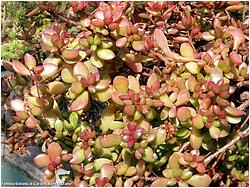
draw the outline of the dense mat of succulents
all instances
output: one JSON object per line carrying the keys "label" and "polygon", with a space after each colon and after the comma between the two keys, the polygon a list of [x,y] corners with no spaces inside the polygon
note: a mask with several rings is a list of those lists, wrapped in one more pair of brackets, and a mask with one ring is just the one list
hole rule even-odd
{"label": "dense mat of succulents", "polygon": [[48,19],[49,26],[37,32],[34,24],[25,24],[16,37],[26,45],[30,46],[30,50],[22,53],[19,59],[13,60],[12,56],[2,62],[2,70],[10,74],[2,74],[2,121],[7,127],[7,141],[10,153],[15,150],[25,154],[27,145],[34,144],[41,146],[43,152],[34,158],[35,165],[44,169],[44,183],[53,184],[60,168],[60,180],[70,186],[226,186],[248,186],[249,149],[248,144],[248,43],[248,2],[223,2],[67,2],[63,4],[48,2],[36,3],[24,18],[35,23],[42,19]]}

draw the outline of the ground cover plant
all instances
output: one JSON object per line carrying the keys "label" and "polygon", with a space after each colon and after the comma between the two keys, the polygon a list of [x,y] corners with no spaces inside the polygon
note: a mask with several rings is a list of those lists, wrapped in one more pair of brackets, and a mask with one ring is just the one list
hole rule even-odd
{"label": "ground cover plant", "polygon": [[[6,142],[9,146],[8,152],[18,152],[25,155],[27,145],[36,145],[41,147],[41,153],[34,158],[34,163],[44,170],[43,184],[52,185],[56,182],[69,186],[137,186],[141,187],[148,186],[249,186],[248,94],[249,26],[249,9],[247,1],[179,2],[92,2],[3,2],[1,7],[2,13],[2,67],[2,101],[1,105],[2,129],[6,135]],[[12,18],[13,12],[18,13]]]}

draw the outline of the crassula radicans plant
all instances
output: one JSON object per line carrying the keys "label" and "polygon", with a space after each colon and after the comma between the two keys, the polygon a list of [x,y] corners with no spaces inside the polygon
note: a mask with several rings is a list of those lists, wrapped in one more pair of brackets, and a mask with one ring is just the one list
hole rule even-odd
{"label": "crassula radicans plant", "polygon": [[39,40],[30,45],[36,45],[36,49],[23,54],[23,58],[11,61],[7,59],[2,61],[2,69],[11,74],[2,74],[2,112],[7,128],[6,134],[10,152],[17,151],[24,155],[27,146],[36,144],[41,147],[41,153],[34,158],[34,163],[45,171],[42,183],[50,185],[61,183],[68,186],[116,186],[120,187],[145,186],[159,187],[172,186],[248,186],[248,119],[248,96],[248,71],[248,39],[249,29],[248,2],[232,1],[214,2],[165,2],[72,2],[62,9],[54,2],[38,2],[33,12],[26,15],[28,20],[38,14],[51,17],[53,22],[49,27],[41,31]]}

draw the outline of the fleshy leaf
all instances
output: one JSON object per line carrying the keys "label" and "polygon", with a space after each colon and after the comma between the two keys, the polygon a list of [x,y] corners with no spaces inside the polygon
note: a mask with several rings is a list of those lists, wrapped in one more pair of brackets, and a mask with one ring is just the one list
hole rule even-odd
{"label": "fleshy leaf", "polygon": [[127,104],[129,105],[125,105],[123,112],[129,116],[133,116],[135,112],[136,108],[135,110],[135,105],[131,105]]}
{"label": "fleshy leaf", "polygon": [[114,122],[115,118],[115,117],[112,111],[108,108],[107,108],[103,110],[101,114],[101,123],[100,128],[104,133],[108,130],[111,123]]}
{"label": "fleshy leaf", "polygon": [[238,29],[233,29],[231,32],[231,33],[233,40],[233,50],[238,50],[238,49],[240,45],[241,44],[245,42],[245,37],[243,31],[241,29],[237,28]]}
{"label": "fleshy leaf", "polygon": [[189,179],[185,181],[187,182],[187,183],[192,186],[197,187],[205,187],[209,186],[212,180],[211,177],[206,174],[200,175],[196,174],[194,175]]}
{"label": "fleshy leaf", "polygon": [[127,38],[125,37],[123,37],[116,40],[116,46],[119,48],[121,48],[125,46],[127,42]]}
{"label": "fleshy leaf", "polygon": [[93,165],[94,163],[94,169],[95,171],[99,171],[104,164],[110,164],[111,162],[111,160],[104,158],[99,158],[95,160],[94,159]]}
{"label": "fleshy leaf", "polygon": [[192,118],[192,123],[194,128],[198,129],[202,129],[204,127],[204,123],[202,119],[202,116],[199,114],[198,114]]}
{"label": "fleshy leaf", "polygon": [[115,170],[114,167],[109,164],[106,164],[102,165],[100,172],[101,176],[101,178],[107,177],[107,178],[111,179],[114,174]]}
{"label": "fleshy leaf", "polygon": [[137,51],[141,51],[145,48],[144,47],[145,42],[143,41],[133,41],[132,44],[133,49]]}
{"label": "fleshy leaf", "polygon": [[98,82],[95,86],[96,90],[102,90],[107,88],[111,82],[111,80],[109,76],[110,75],[104,75],[103,79]]}
{"label": "fleshy leaf", "polygon": [[72,112],[69,117],[69,121],[71,125],[72,125],[74,129],[76,129],[78,125],[78,122],[79,118],[77,113],[76,112]]}
{"label": "fleshy leaf", "polygon": [[73,152],[73,157],[70,161],[71,164],[79,164],[85,159],[84,150],[85,149],[79,149]]}
{"label": "fleshy leaf", "polygon": [[46,58],[43,63],[43,64],[47,64],[48,63],[53,64],[57,66],[59,66],[60,65],[62,61],[61,58]]}
{"label": "fleshy leaf", "polygon": [[218,139],[220,136],[221,132],[219,128],[214,126],[211,126],[209,129],[210,136],[214,139]]}
{"label": "fleshy leaf", "polygon": [[136,93],[139,93],[140,91],[140,85],[138,79],[133,76],[129,75],[128,77],[129,87],[128,85],[129,89],[130,89]]}
{"label": "fleshy leaf", "polygon": [[49,83],[48,82],[48,87],[50,94],[54,94],[55,95],[63,93],[65,89],[65,87],[63,83],[58,81],[54,81]]}
{"label": "fleshy leaf", "polygon": [[211,34],[208,32],[204,32],[201,34],[201,38],[206,41],[211,41],[215,39],[215,36]]}
{"label": "fleshy leaf", "polygon": [[29,117],[25,122],[26,127],[33,129],[37,128],[39,125],[36,119],[31,117]]}
{"label": "fleshy leaf", "polygon": [[190,139],[190,145],[191,145],[193,149],[197,149],[198,150],[202,144],[202,137],[199,130],[195,128],[193,128],[191,132]]}
{"label": "fleshy leaf", "polygon": [[24,57],[24,61],[26,66],[27,66],[29,70],[32,70],[36,65],[36,60],[33,56],[28,53],[26,53]]}
{"label": "fleshy leaf", "polygon": [[84,86],[78,81],[76,81],[72,83],[70,88],[71,92],[76,93],[74,94],[78,94],[82,93],[83,89],[84,91]]}
{"label": "fleshy leaf", "polygon": [[159,97],[160,99],[164,104],[164,106],[171,108],[173,105],[172,100],[171,102],[169,95],[168,97],[167,93],[164,94]]}
{"label": "fleshy leaf", "polygon": [[61,74],[62,80],[67,83],[73,83],[75,80],[73,73],[73,69],[68,68],[64,68],[63,70],[62,68]]}
{"label": "fleshy leaf", "polygon": [[81,75],[86,78],[88,76],[89,72],[89,71],[86,65],[82,62],[77,62],[79,63],[76,63],[73,69],[73,72],[75,76],[77,75]]}
{"label": "fleshy leaf", "polygon": [[154,74],[151,74],[147,81],[147,86],[150,87],[155,85],[157,81],[159,81],[158,77],[156,73],[152,73]]}
{"label": "fleshy leaf", "polygon": [[98,68],[102,68],[104,65],[103,61],[95,55],[92,55],[90,59],[90,61],[94,66]]}
{"label": "fleshy leaf", "polygon": [[126,63],[126,64],[132,71],[137,73],[142,71],[142,64],[140,63]]}
{"label": "fleshy leaf", "polygon": [[30,73],[28,69],[25,65],[18,61],[14,60],[13,59],[12,66],[15,72],[23,76],[30,76]]}
{"label": "fleshy leaf", "polygon": [[164,107],[161,112],[160,115],[161,120],[164,120],[168,117],[169,113],[169,108],[165,107]]}
{"label": "fleshy leaf", "polygon": [[193,62],[189,62],[185,64],[186,69],[192,74],[198,74],[199,73],[201,69],[199,65],[197,64],[199,63]]}
{"label": "fleshy leaf", "polygon": [[178,95],[177,100],[175,104],[177,106],[179,106],[187,103],[187,101],[188,103],[190,99],[190,95],[189,91],[188,91],[185,89],[184,89],[180,91]]}
{"label": "fleshy leaf", "polygon": [[47,153],[48,151],[48,156],[49,156],[51,160],[53,160],[57,157],[60,156],[61,152],[62,154],[62,149],[60,145],[58,143],[54,142],[52,142],[48,147]]}
{"label": "fleshy leaf", "polygon": [[210,80],[216,84],[218,81],[223,79],[223,74],[222,70],[216,67],[211,71],[210,76]]}
{"label": "fleshy leaf", "polygon": [[242,116],[246,114],[244,111],[238,110],[238,109],[234,107],[229,106],[225,109],[227,114],[232,116],[236,116],[237,117]]}
{"label": "fleshy leaf", "polygon": [[77,111],[85,109],[88,106],[89,102],[89,95],[88,91],[84,91],[82,94],[73,101],[70,107],[70,111]]}
{"label": "fleshy leaf", "polygon": [[129,168],[128,166],[127,172],[126,170],[125,176],[134,176],[136,173],[136,168],[134,166],[130,166]]}
{"label": "fleshy leaf", "polygon": [[160,177],[161,178],[156,179],[151,185],[150,187],[166,187],[168,183],[169,179]]}
{"label": "fleshy leaf", "polygon": [[24,105],[24,101],[20,99],[13,99],[15,100],[11,100],[10,104],[13,110],[16,111],[25,111]]}
{"label": "fleshy leaf", "polygon": [[171,169],[175,170],[176,169],[180,169],[179,159],[184,156],[183,155],[183,154],[179,152],[174,152],[169,158],[169,160],[168,165],[169,165]]}
{"label": "fleshy leaf", "polygon": [[194,58],[185,57],[181,56],[178,54],[170,50],[167,39],[164,34],[160,29],[155,29],[154,34],[155,40],[157,45],[161,48],[167,57],[173,59],[187,61],[192,61],[193,59]]}
{"label": "fleshy leaf", "polygon": [[58,67],[56,65],[49,63],[43,65],[43,70],[40,74],[40,76],[44,79],[45,79],[52,76],[56,74],[58,70]]}
{"label": "fleshy leaf", "polygon": [[119,92],[123,93],[127,93],[128,91],[129,82],[128,82],[127,78],[126,78],[123,76],[116,76],[113,81],[113,85],[115,89]]}
{"label": "fleshy leaf", "polygon": [[161,128],[160,127],[156,134],[156,138],[153,143],[153,144],[157,146],[163,144],[165,142],[167,134],[165,129]]}
{"label": "fleshy leaf", "polygon": [[120,97],[122,94],[118,92],[113,92],[112,95],[112,101],[117,104],[120,105],[124,105],[123,99],[122,101],[120,98]]}
{"label": "fleshy leaf", "polygon": [[235,117],[227,115],[226,118],[226,119],[229,123],[236,124],[240,123],[241,121],[241,117]]}
{"label": "fleshy leaf", "polygon": [[121,136],[119,135],[111,134],[109,135],[104,135],[104,137],[100,138],[100,142],[102,147],[107,148],[109,148],[115,146],[120,145],[121,140]]}
{"label": "fleshy leaf", "polygon": [[78,50],[74,50],[66,49],[62,52],[62,56],[66,59],[71,60],[75,59],[79,57],[79,51]]}
{"label": "fleshy leaf", "polygon": [[144,153],[142,155],[142,159],[147,162],[153,162],[153,154],[154,154],[153,150],[149,147],[147,147],[146,149],[145,147]]}
{"label": "fleshy leaf", "polygon": [[114,121],[110,124],[109,128],[112,130],[121,129],[125,127],[123,126],[125,126],[123,122],[118,121]]}
{"label": "fleshy leaf", "polygon": [[102,90],[98,90],[94,95],[91,96],[96,98],[94,99],[101,102],[106,102],[110,99],[113,92],[113,87],[108,86],[110,87],[107,88]]}
{"label": "fleshy leaf", "polygon": [[36,156],[33,160],[36,165],[41,168],[47,167],[48,165],[51,161],[48,155],[43,153],[44,154],[40,154]]}
{"label": "fleshy leaf", "polygon": [[114,52],[112,50],[108,49],[99,49],[101,50],[97,50],[97,55],[100,59],[105,60],[110,60],[114,58],[115,56]]}
{"label": "fleshy leaf", "polygon": [[195,56],[195,52],[191,45],[188,43],[182,43],[180,47],[180,54],[184,57],[194,58]]}
{"label": "fleshy leaf", "polygon": [[239,65],[243,63],[242,60],[242,59],[241,55],[234,51],[230,53],[230,59],[236,66]]}
{"label": "fleshy leaf", "polygon": [[187,119],[191,118],[191,112],[189,108],[187,107],[181,107],[177,109],[177,117],[181,122],[184,121],[189,120]]}

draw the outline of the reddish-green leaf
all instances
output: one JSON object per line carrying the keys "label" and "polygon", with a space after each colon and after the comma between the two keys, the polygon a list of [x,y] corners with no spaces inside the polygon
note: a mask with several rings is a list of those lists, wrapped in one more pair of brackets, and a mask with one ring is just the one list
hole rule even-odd
{"label": "reddish-green leaf", "polygon": [[120,145],[121,140],[121,136],[119,135],[111,134],[109,135],[104,135],[104,137],[101,137],[100,140],[101,146],[105,148],[109,148],[115,146]]}
{"label": "reddish-green leaf", "polygon": [[206,174],[201,175],[197,174],[195,175],[193,175],[190,179],[186,180],[187,183],[192,186],[197,187],[205,187],[209,186],[212,180],[210,176]]}
{"label": "reddish-green leaf", "polygon": [[84,150],[85,149],[79,149],[73,152],[73,157],[70,161],[71,164],[79,164],[85,159]]}
{"label": "reddish-green leaf", "polygon": [[74,100],[70,106],[70,111],[77,111],[85,109],[88,106],[89,102],[89,95],[88,91],[84,91],[81,95]]}
{"label": "reddish-green leaf", "polygon": [[140,91],[140,85],[138,79],[133,76],[129,75],[128,77],[129,87],[128,85],[129,89],[130,89],[136,93],[139,93]]}
{"label": "reddish-green leaf", "polygon": [[127,78],[126,78],[123,76],[116,76],[113,81],[113,85],[115,89],[119,92],[123,93],[127,93],[128,91],[129,82],[128,82]]}
{"label": "reddish-green leaf", "polygon": [[33,129],[37,128],[39,125],[36,119],[31,117],[29,117],[25,122],[26,127]]}
{"label": "reddish-green leaf", "polygon": [[137,51],[142,51],[144,48],[145,42],[143,41],[133,41],[132,44],[133,49]]}
{"label": "reddish-green leaf", "polygon": [[30,73],[28,69],[25,65],[18,61],[14,60],[13,59],[12,66],[15,72],[23,76],[30,76]]}
{"label": "reddish-green leaf", "polygon": [[52,142],[48,147],[47,153],[48,151],[48,156],[49,156],[51,160],[53,160],[57,157],[60,156],[61,152],[62,154],[62,149],[60,145],[58,143],[54,142]]}
{"label": "reddish-green leaf", "polygon": [[34,159],[34,162],[38,167],[43,168],[48,166],[48,165],[51,161],[48,155],[46,154],[41,154],[37,155]]}
{"label": "reddish-green leaf", "polygon": [[56,65],[49,63],[43,65],[43,70],[40,74],[40,76],[44,79],[45,79],[52,76],[56,74],[58,70],[58,67]]}
{"label": "reddish-green leaf", "polygon": [[234,107],[229,106],[225,109],[227,114],[233,116],[237,116],[235,117],[241,116],[247,114],[243,111],[239,110],[238,109]]}
{"label": "reddish-green leaf", "polygon": [[192,123],[194,128],[198,129],[202,129],[204,127],[204,123],[202,119],[202,116],[199,114],[198,114],[192,118]]}
{"label": "reddish-green leaf", "polygon": [[55,95],[63,93],[65,89],[65,87],[63,83],[58,81],[55,81],[48,83],[48,87],[49,91],[50,94],[54,94]]}
{"label": "reddish-green leaf", "polygon": [[189,43],[182,43],[180,47],[180,52],[183,57],[185,57],[194,58],[195,56],[195,51]]}
{"label": "reddish-green leaf", "polygon": [[115,168],[109,164],[106,164],[102,165],[100,172],[101,176],[101,178],[107,177],[107,178],[111,179],[114,174],[115,170]]}
{"label": "reddish-green leaf", "polygon": [[76,63],[73,69],[73,72],[75,76],[77,75],[81,75],[86,78],[88,76],[89,72],[88,68],[83,62],[80,62]]}
{"label": "reddish-green leaf", "polygon": [[36,60],[33,56],[28,53],[26,53],[24,57],[24,61],[26,66],[27,66],[29,70],[32,70],[36,65]]}
{"label": "reddish-green leaf", "polygon": [[190,136],[190,144],[193,149],[197,149],[198,150],[202,144],[202,137],[199,130],[195,128],[193,128]]}
{"label": "reddish-green leaf", "polygon": [[78,50],[74,50],[66,49],[62,52],[62,56],[66,59],[71,60],[73,60],[79,57],[79,51]]}
{"label": "reddish-green leaf", "polygon": [[181,121],[185,121],[191,118],[191,112],[189,108],[187,107],[181,107],[177,109],[177,118]]}
{"label": "reddish-green leaf", "polygon": [[184,89],[180,91],[178,95],[177,100],[175,104],[176,106],[180,106],[189,102],[190,98],[190,94],[189,91],[188,91],[185,89]]}
{"label": "reddish-green leaf", "polygon": [[153,182],[150,187],[166,187],[168,183],[169,179],[160,177],[161,178],[159,178],[154,181]]}

